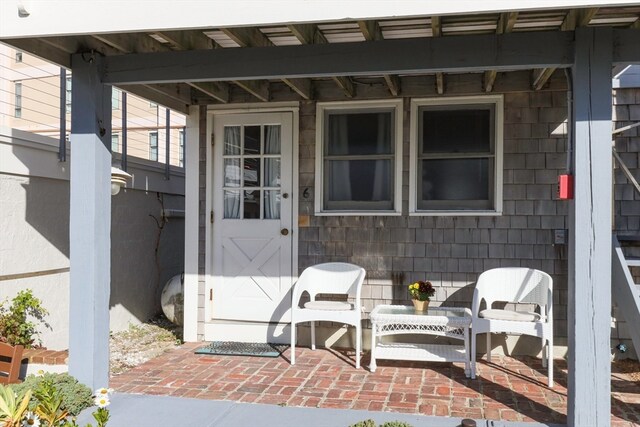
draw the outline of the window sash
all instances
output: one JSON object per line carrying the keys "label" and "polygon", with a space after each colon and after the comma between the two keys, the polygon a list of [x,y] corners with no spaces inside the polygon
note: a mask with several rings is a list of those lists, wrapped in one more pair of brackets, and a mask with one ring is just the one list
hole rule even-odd
{"label": "window sash", "polygon": [[[493,102],[487,103],[474,103],[472,101],[468,104],[434,105],[422,105],[417,108],[418,127],[417,132],[417,143],[415,148],[416,184],[415,188],[416,200],[416,208],[418,212],[433,211],[468,211],[472,210],[487,211],[495,209],[496,193],[496,166],[497,162],[496,113],[497,104]],[[457,152],[430,152],[424,149],[424,117],[423,112],[428,110],[439,111],[484,110],[489,110],[489,151]],[[461,159],[487,159],[487,198],[456,200],[458,199],[433,199],[429,200],[423,198],[423,174],[423,160],[458,160]]]}
{"label": "window sash", "polygon": [[22,83],[20,82],[15,82],[14,93],[15,97],[14,104],[14,116],[17,118],[21,118],[22,106]]}
{"label": "window sash", "polygon": [[[395,198],[396,162],[396,116],[397,112],[395,107],[368,107],[358,108],[347,108],[325,109],[323,117],[322,163],[323,195],[322,193],[323,210],[328,211],[386,211],[393,210]],[[389,141],[384,141],[383,146],[391,153],[353,154],[329,155],[329,117],[353,114],[389,114],[389,124],[388,135]],[[388,200],[372,200],[368,201],[356,200],[331,200],[330,185],[330,166],[332,162],[339,161],[353,162],[360,161],[374,161],[376,160],[385,160],[389,162],[389,182],[384,184],[388,189]]]}

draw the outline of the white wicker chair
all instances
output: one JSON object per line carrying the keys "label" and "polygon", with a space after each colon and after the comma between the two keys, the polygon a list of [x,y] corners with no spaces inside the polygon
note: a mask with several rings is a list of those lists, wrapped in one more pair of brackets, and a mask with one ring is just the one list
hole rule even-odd
{"label": "white wicker chair", "polygon": [[[553,387],[553,305],[552,292],[553,286],[551,277],[547,273],[534,269],[515,267],[511,268],[496,268],[483,272],[479,277],[475,288],[472,306],[472,340],[471,355],[474,372],[476,355],[476,342],[477,334],[487,333],[487,360],[491,361],[491,333],[508,333],[528,335],[542,338],[542,347],[543,366],[548,365],[548,386]],[[533,304],[539,308],[539,312],[501,309],[492,308],[493,302],[499,302]],[[486,304],[486,309],[480,310],[483,299]]]}
{"label": "white wicker chair", "polygon": [[[323,263],[306,268],[300,276],[293,289],[291,319],[291,365],[295,364],[296,325],[302,322],[311,322],[311,348],[315,351],[315,321],[330,321],[353,325],[356,329],[356,368],[360,367],[361,339],[361,307],[360,298],[362,285],[366,274],[364,269],[356,265],[345,263]],[[316,300],[316,294],[346,294],[355,302],[330,301]],[[306,302],[303,308],[299,306],[301,296],[305,292],[309,293],[310,301]]]}

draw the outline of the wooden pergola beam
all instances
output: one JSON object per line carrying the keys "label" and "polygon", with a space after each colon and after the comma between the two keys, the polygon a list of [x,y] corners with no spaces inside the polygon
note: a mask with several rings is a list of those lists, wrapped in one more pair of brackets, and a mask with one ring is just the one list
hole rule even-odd
{"label": "wooden pergola beam", "polygon": [[[159,104],[169,108],[187,114],[187,105],[192,104],[192,98],[191,94],[186,92],[180,85],[174,84],[159,84],[157,85],[142,85],[132,88],[127,88],[127,91],[144,98],[152,100]],[[150,52],[168,52],[172,51],[171,47],[162,43],[145,33],[141,34],[123,36],[122,34],[95,35],[91,37],[116,51],[127,54]],[[174,41],[176,49],[187,50],[190,46],[180,46],[175,39]],[[228,99],[228,89],[227,91],[227,101]],[[220,97],[224,97],[221,93]],[[215,99],[219,99],[216,95]]]}
{"label": "wooden pergola beam", "polygon": [[[482,72],[488,69],[503,71],[529,70],[533,68],[569,68],[573,60],[574,33],[570,32],[513,32],[509,34],[472,35],[466,36],[385,40],[364,43],[360,42],[284,46],[264,48],[220,49],[106,56],[105,60],[104,81],[110,84],[145,84],[159,82],[188,82],[323,77],[354,75],[370,76],[376,74],[424,74],[440,72]],[[626,58],[632,56],[637,48],[632,45],[638,37],[637,30],[614,30],[614,36],[622,39],[615,49],[616,58]]]}
{"label": "wooden pergola beam", "polygon": [[[225,28],[221,30],[235,42],[242,47],[270,47],[275,45],[259,29],[253,27],[249,28]],[[303,98],[309,100],[312,96],[312,85],[310,79],[298,79],[291,78],[281,80]],[[268,101],[268,82],[267,85],[267,99],[263,99],[264,93],[264,82],[254,82],[250,83],[239,81],[233,82],[264,101]],[[260,92],[256,93],[254,88],[261,88]]]}
{"label": "wooden pergola beam", "polygon": [[[383,40],[384,37],[378,22],[376,21],[358,21],[359,27],[363,35],[367,41],[374,41]],[[398,96],[400,92],[400,80],[397,75],[386,74],[383,76],[391,94],[394,96]]]}
{"label": "wooden pergola beam", "polygon": [[[438,16],[433,16],[431,19],[432,37],[438,37],[442,36],[442,27],[441,18]],[[436,72],[436,89],[438,94],[440,95],[444,94],[444,74],[441,72]]]}
{"label": "wooden pergola beam", "polygon": [[[328,41],[315,24],[299,24],[295,25],[288,25],[289,30],[293,33],[300,42],[305,45],[320,44],[328,44]],[[332,76],[332,78],[343,91],[347,97],[352,98],[355,94],[355,89],[353,83],[349,77],[341,76]]]}
{"label": "wooden pergola beam", "polygon": [[[504,13],[501,13],[497,24],[496,30],[496,34],[502,34],[511,32],[513,29],[517,20],[518,12],[508,12]],[[491,92],[493,88],[497,74],[497,70],[487,70],[484,75],[484,87],[486,92]]]}
{"label": "wooden pergola beam", "polygon": [[[587,26],[591,20],[598,13],[598,8],[588,8],[586,9],[571,9],[565,17],[560,27],[560,31],[572,31],[577,28]],[[555,68],[546,68],[539,70],[534,70],[533,74],[532,83],[534,90],[541,90],[555,71]]]}
{"label": "wooden pergola beam", "polygon": [[[216,47],[216,43],[200,31],[165,31],[154,33],[168,41],[176,50],[202,50],[211,49]],[[187,82],[188,85],[200,92],[223,103],[228,103],[230,94],[229,84],[222,82],[201,82],[197,83]]]}

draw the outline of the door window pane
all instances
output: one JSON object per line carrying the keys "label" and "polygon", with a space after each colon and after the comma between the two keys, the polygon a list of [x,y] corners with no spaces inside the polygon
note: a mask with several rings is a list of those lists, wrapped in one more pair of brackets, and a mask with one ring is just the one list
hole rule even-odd
{"label": "door window pane", "polygon": [[243,218],[248,219],[260,219],[260,190],[245,190],[244,193],[244,213]]}
{"label": "door window pane", "polygon": [[281,198],[280,191],[272,190],[265,190],[264,193],[264,200],[263,204],[264,208],[264,212],[263,219],[280,219],[280,204]]}
{"label": "door window pane", "polygon": [[229,159],[224,159],[224,187],[239,187],[241,178],[240,169],[240,159],[236,158]]}
{"label": "door window pane", "polygon": [[260,187],[260,158],[244,158],[243,163],[243,167],[244,187]]}
{"label": "door window pane", "polygon": [[224,219],[240,219],[240,191],[236,190],[224,190]]}
{"label": "door window pane", "polygon": [[245,133],[244,138],[244,154],[260,154],[261,150],[260,151],[261,131],[260,126],[247,126],[243,128]]}
{"label": "door window pane", "polygon": [[224,128],[224,155],[240,155],[240,145],[241,141],[240,137],[241,129],[239,126],[228,126]]}
{"label": "door window pane", "polygon": [[265,137],[264,135],[265,147],[264,154],[280,154],[281,150],[281,125],[267,125],[264,127]]}
{"label": "door window pane", "polygon": [[280,158],[265,158],[264,161],[264,187],[279,187],[281,183],[280,179],[281,169]]}

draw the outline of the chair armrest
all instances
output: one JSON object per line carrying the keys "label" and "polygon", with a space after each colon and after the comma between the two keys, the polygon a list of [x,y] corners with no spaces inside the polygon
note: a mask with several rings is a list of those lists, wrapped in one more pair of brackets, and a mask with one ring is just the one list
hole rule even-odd
{"label": "chair armrest", "polygon": [[480,307],[481,302],[483,298],[481,296],[479,290],[475,287],[474,291],[471,310],[471,314],[472,318],[478,318],[478,315]]}

